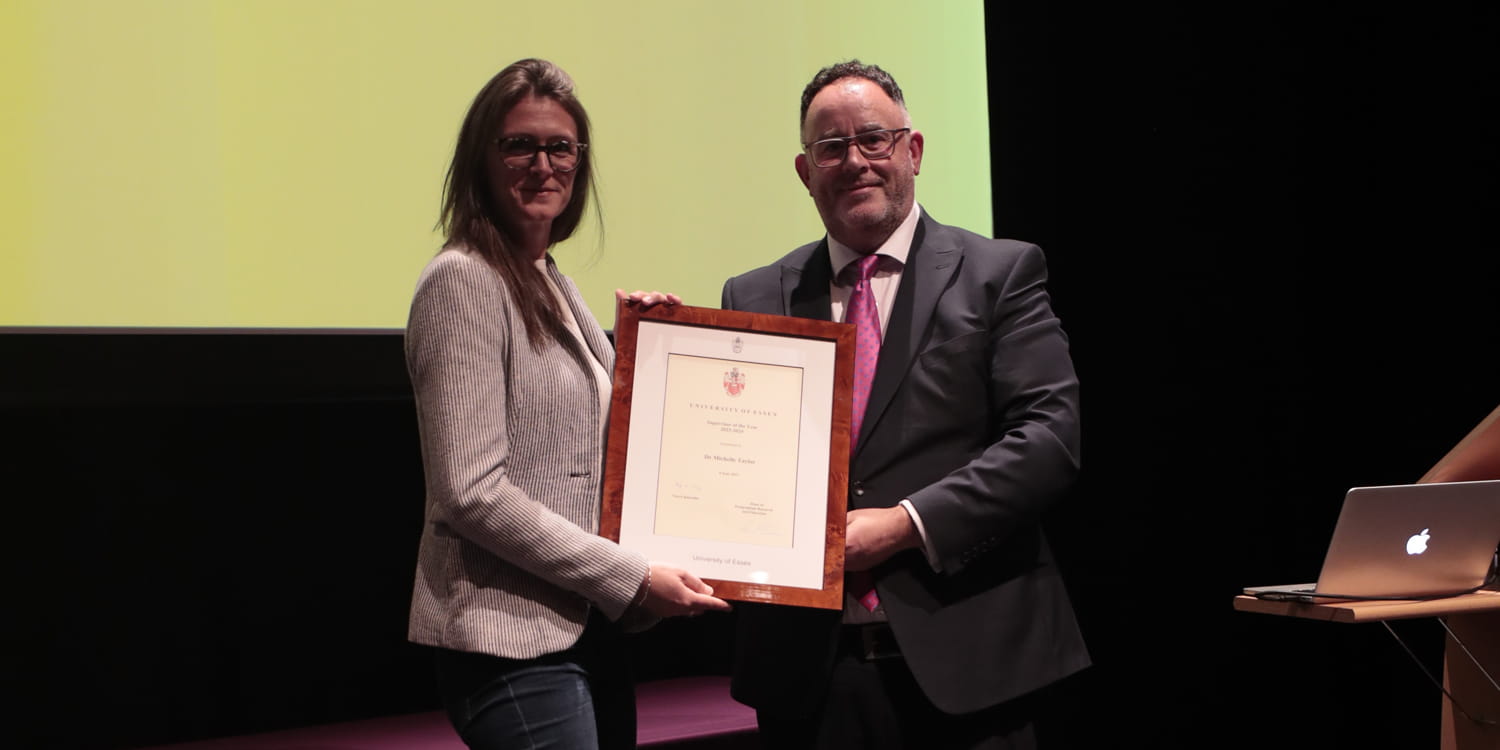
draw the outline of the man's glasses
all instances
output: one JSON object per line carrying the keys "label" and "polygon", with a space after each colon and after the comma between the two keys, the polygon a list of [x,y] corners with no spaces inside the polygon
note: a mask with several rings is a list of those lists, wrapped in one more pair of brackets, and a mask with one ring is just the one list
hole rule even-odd
{"label": "man's glasses", "polygon": [[902,134],[909,132],[911,128],[896,128],[863,132],[852,136],[822,139],[803,146],[815,166],[822,168],[830,168],[842,164],[847,156],[851,142],[857,147],[865,159],[885,159],[892,155],[896,142]]}
{"label": "man's glasses", "polygon": [[543,144],[530,136],[514,136],[498,139],[496,142],[504,164],[512,169],[526,169],[531,167],[538,153],[545,153],[552,169],[558,172],[570,172],[577,168],[588,145],[564,140]]}

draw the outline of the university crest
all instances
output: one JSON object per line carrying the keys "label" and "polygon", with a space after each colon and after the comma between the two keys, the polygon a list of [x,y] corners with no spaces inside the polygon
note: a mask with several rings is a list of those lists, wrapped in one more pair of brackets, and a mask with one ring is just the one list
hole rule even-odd
{"label": "university crest", "polygon": [[724,374],[723,383],[726,392],[729,396],[736,397],[742,393],[745,387],[745,374],[739,371],[738,368],[733,368]]}

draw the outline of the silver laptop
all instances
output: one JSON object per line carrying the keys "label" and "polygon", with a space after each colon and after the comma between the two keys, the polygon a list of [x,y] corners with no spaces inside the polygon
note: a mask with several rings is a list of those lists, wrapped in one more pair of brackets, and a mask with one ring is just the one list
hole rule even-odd
{"label": "silver laptop", "polygon": [[1361,487],[1348,490],[1316,584],[1246,587],[1244,593],[1266,599],[1309,601],[1433,598],[1470,592],[1488,584],[1500,537],[1500,480]]}

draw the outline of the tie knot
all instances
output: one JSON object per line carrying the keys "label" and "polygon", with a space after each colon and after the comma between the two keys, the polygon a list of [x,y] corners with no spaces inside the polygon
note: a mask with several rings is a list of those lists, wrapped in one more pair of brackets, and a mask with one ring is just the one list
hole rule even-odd
{"label": "tie knot", "polygon": [[867,281],[875,275],[881,265],[883,256],[874,253],[860,257],[847,267],[844,273],[851,284]]}

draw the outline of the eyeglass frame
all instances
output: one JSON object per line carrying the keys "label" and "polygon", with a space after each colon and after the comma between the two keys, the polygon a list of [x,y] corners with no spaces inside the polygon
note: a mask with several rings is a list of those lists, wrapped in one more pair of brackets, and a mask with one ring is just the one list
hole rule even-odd
{"label": "eyeglass frame", "polygon": [[[546,153],[549,167],[556,172],[567,173],[575,171],[583,162],[589,144],[581,142],[575,143],[567,139],[562,139],[550,144],[544,144],[531,136],[518,135],[497,137],[493,140],[493,144],[501,150],[501,159],[507,168],[519,170],[526,170],[531,168],[539,154]],[[525,162],[519,165],[510,163],[504,153],[504,149],[500,146],[503,142],[523,139],[533,140],[533,147]],[[577,149],[578,161],[569,168],[559,168],[553,159],[552,148],[566,143],[572,145]]]}
{"label": "eyeglass frame", "polygon": [[[863,157],[869,160],[882,160],[891,158],[895,151],[896,145],[902,134],[911,133],[911,126],[897,128],[889,128],[865,131],[849,136],[826,138],[803,144],[804,151],[812,165],[818,168],[832,168],[840,166],[846,161],[850,152],[849,146],[853,144],[860,152]],[[857,139],[873,133],[893,133],[889,150],[883,154],[877,155],[868,154],[857,143]],[[829,143],[835,141],[843,142],[844,146],[843,156],[837,162],[829,164],[819,164],[810,149],[822,143]]]}

